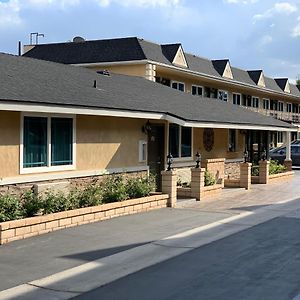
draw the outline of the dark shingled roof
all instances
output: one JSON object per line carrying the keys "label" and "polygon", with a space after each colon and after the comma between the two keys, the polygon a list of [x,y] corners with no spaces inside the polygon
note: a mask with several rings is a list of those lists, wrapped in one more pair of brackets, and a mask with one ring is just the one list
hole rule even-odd
{"label": "dark shingled roof", "polygon": [[257,85],[259,81],[260,77],[263,72],[262,70],[250,70],[252,71],[248,71],[248,73],[250,77],[255,83]]}
{"label": "dark shingled roof", "polygon": [[[294,128],[292,125],[248,110],[244,108],[217,100],[197,97],[190,94],[181,92],[143,78],[137,77],[113,74],[105,76],[84,68],[70,66],[34,59],[4,54],[0,54],[0,101],[23,103],[41,103],[51,105],[81,107],[160,113],[164,113],[186,121],[223,123],[247,125],[272,126],[287,128]],[[97,83],[97,88],[93,88],[95,79]]]}
{"label": "dark shingled roof", "polygon": [[162,52],[168,60],[169,62],[173,62],[176,55],[180,46],[182,46],[179,44],[168,44],[164,45],[161,45]]}
{"label": "dark shingled roof", "polygon": [[223,76],[225,68],[226,68],[226,66],[229,61],[228,59],[225,59],[221,60],[212,60],[212,63],[215,69],[216,69],[220,76]]}
{"label": "dark shingled roof", "polygon": [[[181,43],[175,44],[161,45],[135,37],[98,40],[79,42],[74,42],[36,45],[33,49],[25,53],[24,56],[62,63],[67,64],[96,63],[108,62],[137,61],[146,59],[166,64],[171,66],[175,55]],[[185,53],[185,57],[188,65],[189,70],[216,77],[221,79],[223,74],[222,69],[226,60],[211,60],[194,55]],[[234,81],[244,83],[257,88],[256,76],[252,78],[247,71],[231,67]],[[273,79],[265,77],[266,88],[278,92],[283,92],[274,81]],[[291,88],[291,95],[300,97],[300,93],[297,89]]]}
{"label": "dark shingled roof", "polygon": [[275,81],[282,90],[283,92],[285,89],[286,85],[288,82],[288,78],[276,78]]}

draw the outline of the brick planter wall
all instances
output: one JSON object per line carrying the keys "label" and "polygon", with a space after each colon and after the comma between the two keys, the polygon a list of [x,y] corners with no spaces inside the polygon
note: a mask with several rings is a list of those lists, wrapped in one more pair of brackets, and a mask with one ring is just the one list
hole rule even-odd
{"label": "brick planter wall", "polygon": [[[206,186],[202,187],[201,192],[201,197],[200,201],[204,198],[206,198],[216,196],[221,192],[223,187],[222,184],[217,184],[210,186]],[[188,198],[192,197],[191,194],[191,188],[185,187],[177,187],[177,196],[180,197],[184,198]]]}
{"label": "brick planter wall", "polygon": [[106,220],[116,217],[143,212],[145,212],[156,209],[167,207],[167,204],[169,196],[166,194],[158,194],[147,197],[100,205],[98,206],[83,208],[46,215],[4,222],[0,223],[0,245],[14,241],[51,232],[62,229],[89,223]]}
{"label": "brick planter wall", "polygon": [[276,182],[285,181],[291,179],[294,175],[294,171],[289,171],[285,172],[277,174],[269,175],[269,182]]}

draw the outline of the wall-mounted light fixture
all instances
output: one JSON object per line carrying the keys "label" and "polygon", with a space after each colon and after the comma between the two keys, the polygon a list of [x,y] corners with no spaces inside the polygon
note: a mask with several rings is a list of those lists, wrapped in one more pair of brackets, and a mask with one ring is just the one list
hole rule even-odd
{"label": "wall-mounted light fixture", "polygon": [[151,125],[149,121],[150,120],[148,120],[145,125],[142,126],[142,132],[148,135],[150,134],[152,130]]}

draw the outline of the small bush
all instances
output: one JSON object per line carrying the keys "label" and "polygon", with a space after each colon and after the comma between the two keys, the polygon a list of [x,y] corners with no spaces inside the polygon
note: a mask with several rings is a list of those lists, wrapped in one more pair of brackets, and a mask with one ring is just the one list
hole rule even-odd
{"label": "small bush", "polygon": [[278,163],[278,161],[274,160],[270,160],[269,171],[269,175],[271,175],[285,172],[286,171],[286,167]]}
{"label": "small bush", "polygon": [[204,174],[204,182],[205,186],[211,186],[215,184],[216,183],[216,179],[214,175],[210,172],[206,170]]}
{"label": "small bush", "polygon": [[[102,203],[102,190],[101,186],[95,185],[90,185],[81,192],[77,193],[78,202],[78,206],[81,207],[85,207],[94,206],[98,205]],[[76,197],[76,192],[74,196]]]}
{"label": "small bush", "polygon": [[257,165],[253,165],[251,169],[251,176],[259,176],[259,166]]}
{"label": "small bush", "polygon": [[61,192],[57,193],[47,192],[42,198],[42,204],[43,214],[48,214],[63,211],[69,210],[70,208],[70,202],[68,197],[67,197],[62,193]]}
{"label": "small bush", "polygon": [[22,194],[21,201],[22,213],[24,217],[31,217],[35,215],[41,210],[42,206],[42,204],[41,199],[30,190],[29,190]]}
{"label": "small bush", "polygon": [[21,218],[22,217],[21,206],[20,202],[18,198],[14,196],[6,194],[7,195],[0,195],[0,222],[8,221]]}
{"label": "small bush", "polygon": [[115,176],[108,177],[103,183],[103,202],[106,203],[125,200],[129,198],[126,188],[126,185],[122,176],[118,175],[113,175]]}
{"label": "small bush", "polygon": [[126,191],[128,195],[129,198],[136,198],[148,196],[150,192],[155,191],[155,177],[151,176],[144,178],[133,178],[128,180],[126,184]]}

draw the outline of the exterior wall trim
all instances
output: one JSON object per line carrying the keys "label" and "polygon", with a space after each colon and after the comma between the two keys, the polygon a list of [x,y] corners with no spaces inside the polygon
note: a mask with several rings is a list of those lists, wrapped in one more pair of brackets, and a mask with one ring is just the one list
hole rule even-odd
{"label": "exterior wall trim", "polygon": [[132,167],[123,168],[101,169],[97,170],[77,171],[73,171],[54,173],[50,173],[51,172],[49,169],[49,173],[42,174],[37,174],[27,175],[15,177],[0,178],[0,186],[12,184],[18,184],[30,182],[48,181],[49,180],[66,179],[96,176],[107,175],[116,173],[131,172],[149,171],[149,166],[134,166]]}
{"label": "exterior wall trim", "polygon": [[162,113],[141,112],[135,111],[113,110],[93,108],[94,109],[89,108],[75,107],[72,106],[68,107],[61,106],[43,105],[19,104],[5,103],[4,101],[0,102],[0,110],[12,111],[29,112],[52,113],[66,114],[70,115],[70,114],[102,116],[119,117],[135,118],[142,119],[165,120],[169,121],[171,123],[175,123],[179,125],[187,127],[202,128],[242,129],[262,130],[277,131],[297,131],[297,128],[287,128],[271,126],[259,126],[251,124],[231,124],[227,123],[193,122],[187,121]]}

